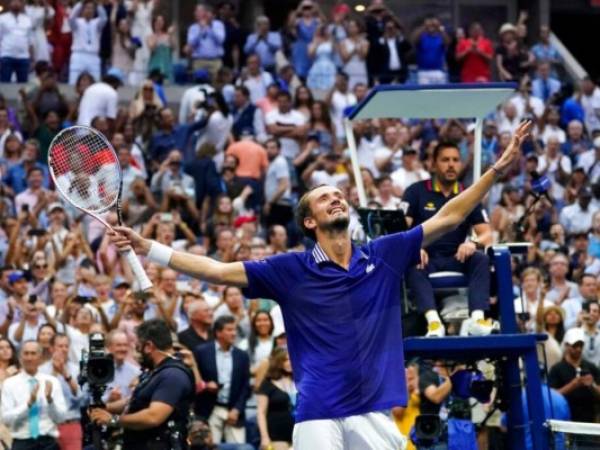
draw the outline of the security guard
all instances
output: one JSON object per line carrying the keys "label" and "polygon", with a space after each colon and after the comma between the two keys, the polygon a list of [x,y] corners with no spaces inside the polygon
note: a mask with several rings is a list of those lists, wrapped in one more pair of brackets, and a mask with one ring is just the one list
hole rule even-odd
{"label": "security guard", "polygon": [[100,425],[106,425],[110,428],[123,428],[123,448],[130,450],[178,450],[187,448],[187,420],[194,394],[194,375],[183,362],[166,352],[172,348],[171,332],[163,320],[154,319],[141,324],[136,331],[142,366],[148,369],[142,376],[129,401],[123,400],[108,404],[106,409],[93,409],[90,413],[91,420]]}
{"label": "security guard", "polygon": [[[447,233],[421,251],[421,264],[408,270],[407,277],[408,286],[415,297],[419,312],[424,313],[428,323],[427,336],[445,336],[445,330],[437,311],[433,289],[428,277],[429,273],[440,271],[456,271],[466,273],[469,283],[468,296],[471,315],[468,330],[470,335],[488,335],[492,330],[492,321],[484,319],[484,311],[489,308],[489,294],[490,278],[488,257],[482,252],[478,251],[475,243],[465,240],[472,227],[481,245],[486,246],[492,244],[492,235],[486,212],[478,205],[455,230]],[[414,183],[407,188],[403,197],[403,205],[409,226],[417,226],[431,218],[449,201],[465,189],[458,180],[462,167],[459,148],[454,143],[442,142],[435,147],[433,154],[433,179]]]}

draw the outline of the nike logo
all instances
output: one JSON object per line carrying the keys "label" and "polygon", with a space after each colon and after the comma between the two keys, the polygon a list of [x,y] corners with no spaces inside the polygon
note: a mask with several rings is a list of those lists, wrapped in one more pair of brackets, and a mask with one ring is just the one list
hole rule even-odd
{"label": "nike logo", "polygon": [[368,264],[366,268],[366,272],[367,274],[371,272],[375,267],[374,264]]}

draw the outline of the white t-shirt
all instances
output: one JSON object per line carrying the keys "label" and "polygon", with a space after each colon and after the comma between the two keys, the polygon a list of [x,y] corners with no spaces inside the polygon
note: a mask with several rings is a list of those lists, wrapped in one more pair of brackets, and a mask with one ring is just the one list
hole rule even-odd
{"label": "white t-shirt", "polygon": [[[303,126],[307,121],[306,117],[303,114],[296,110],[292,109],[286,113],[280,113],[278,109],[275,109],[267,114],[265,121],[267,125],[282,125]],[[300,151],[300,147],[298,142],[296,139],[285,137],[280,138],[281,150],[281,154],[288,159],[294,159]]]}
{"label": "white t-shirt", "polygon": [[243,80],[243,85],[247,88],[250,94],[250,101],[255,105],[257,101],[266,96],[268,86],[273,83],[273,79],[272,75],[268,72],[261,72],[259,75],[254,77],[250,76],[244,81]]}
{"label": "white t-shirt", "polygon": [[542,133],[538,133],[538,138],[542,140],[542,142],[546,145],[549,139],[549,138],[553,137],[557,138],[560,143],[562,144],[566,142],[566,134],[564,130],[557,126],[547,125]]}
{"label": "white t-shirt", "polygon": [[390,174],[393,184],[397,188],[404,192],[409,186],[418,181],[429,179],[431,178],[430,174],[424,169],[419,169],[415,171],[407,171],[405,168],[401,167]]}
{"label": "white t-shirt", "polygon": [[111,86],[103,82],[97,82],[86,89],[81,100],[79,107],[78,125],[90,126],[93,119],[99,116],[111,119],[115,119],[117,115],[118,99],[117,91]]}
{"label": "white t-shirt", "polygon": [[348,174],[344,173],[338,173],[330,174],[324,170],[317,170],[319,171],[314,171],[311,177],[311,187],[322,185],[327,185],[336,187],[341,188],[348,184],[349,180]]}
{"label": "white t-shirt", "polygon": [[[286,178],[289,180],[290,176],[289,168],[286,159],[281,155],[279,155],[269,163],[265,179],[264,190],[265,199],[267,202],[271,201],[277,191],[278,185],[280,180]],[[288,188],[281,197],[280,200],[286,200],[290,198],[291,193],[289,183]]]}
{"label": "white t-shirt", "polygon": [[[509,100],[515,107],[517,111],[517,115],[519,118],[521,121],[526,112],[525,104],[525,100],[522,95],[518,94]],[[544,102],[540,99],[536,97],[530,96],[529,99],[529,103],[532,109],[535,116],[539,118],[543,115],[545,108]]]}
{"label": "white t-shirt", "polygon": [[331,117],[335,127],[336,138],[343,140],[345,137],[345,133],[343,123],[344,111],[347,107],[355,105],[357,102],[356,96],[351,92],[342,93],[338,90],[335,90],[331,98]]}
{"label": "white t-shirt", "polygon": [[371,140],[364,137],[361,138],[358,146],[357,151],[359,166],[369,169],[372,173],[375,178],[379,177],[379,171],[376,166],[375,161],[375,150],[383,145],[382,138],[378,135],[374,135]]}

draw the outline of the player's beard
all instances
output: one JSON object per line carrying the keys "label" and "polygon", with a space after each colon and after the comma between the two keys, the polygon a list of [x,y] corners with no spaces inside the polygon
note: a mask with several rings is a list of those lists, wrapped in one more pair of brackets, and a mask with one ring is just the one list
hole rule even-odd
{"label": "player's beard", "polygon": [[337,234],[343,233],[347,231],[349,226],[349,217],[345,216],[337,217],[330,221],[321,225],[321,230],[326,233]]}

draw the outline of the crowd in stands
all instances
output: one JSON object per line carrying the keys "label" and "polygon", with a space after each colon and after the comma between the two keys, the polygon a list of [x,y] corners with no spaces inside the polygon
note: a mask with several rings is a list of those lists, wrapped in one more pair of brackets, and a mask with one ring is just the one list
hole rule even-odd
{"label": "crowd in stands", "polygon": [[[20,367],[54,376],[50,391],[65,398],[40,424],[42,433],[59,439],[60,449],[81,449],[81,410],[87,399],[76,381],[81,350],[87,348],[90,332],[103,332],[118,374],[106,394],[107,402],[129,397],[137,375],[135,326],[151,318],[163,318],[179,338],[178,350],[198,377],[195,414],[207,422],[214,442],[278,449],[289,448],[296,395],[285,345],[285,328],[279,307],[268,299],[246,299],[240,289],[203,283],[145,261],[144,266],[154,285],[150,298],[135,297],[131,272],[109,240],[102,225],[63,202],[49,179],[47,156],[51,140],[68,125],[92,126],[108,137],[118,154],[124,181],[123,210],[126,224],[163,244],[222,261],[259,260],[274,254],[311,248],[293,219],[296,201],[308,189],[323,184],[338,186],[351,202],[351,235],[365,239],[357,214],[358,197],[343,127],[344,111],[361,101],[374,84],[513,81],[519,85],[513,96],[485,119],[481,154],[485,170],[500,156],[520,121],[530,118],[535,124],[532,138],[525,143],[521,160],[494,187],[484,203],[494,243],[524,240],[534,244],[514,265],[515,306],[523,333],[544,332],[549,385],[566,397],[573,421],[600,421],[600,307],[600,91],[593,78],[569,81],[545,25],[537,32],[528,26],[526,14],[496,30],[485,30],[478,22],[452,30],[432,15],[410,30],[382,0],[374,0],[361,15],[340,1],[327,13],[311,0],[302,0],[281,29],[272,28],[268,16],[257,16],[253,29],[244,29],[231,2],[198,6],[180,48],[176,48],[178,31],[161,13],[161,0],[31,0],[12,0],[0,18],[0,82],[24,82],[17,105],[0,98],[0,365],[2,442],[30,436],[14,412],[25,400],[14,378]],[[412,184],[433,177],[434,150],[440,142],[452,142],[460,151],[459,179],[467,186],[472,180],[474,124],[463,120],[378,119],[354,123],[361,173],[370,208],[405,209],[404,193]],[[407,433],[424,395],[417,365],[406,368],[412,400],[407,409],[393,409],[398,425]],[[224,352],[232,351],[235,373],[226,381],[215,365],[215,347]],[[539,175],[549,178],[552,187],[533,206],[532,181]],[[181,99],[167,98],[166,85],[190,81]],[[119,87],[130,85],[138,91],[129,105],[119,103]],[[74,85],[74,97],[63,91],[61,81]],[[38,399],[43,404],[50,395],[41,385]],[[490,315],[497,319],[497,304],[492,296]],[[205,425],[196,422],[194,430],[205,437]],[[105,220],[116,225],[116,214],[108,213]],[[179,103],[178,112],[166,104]],[[181,70],[180,53],[187,62]]]}

